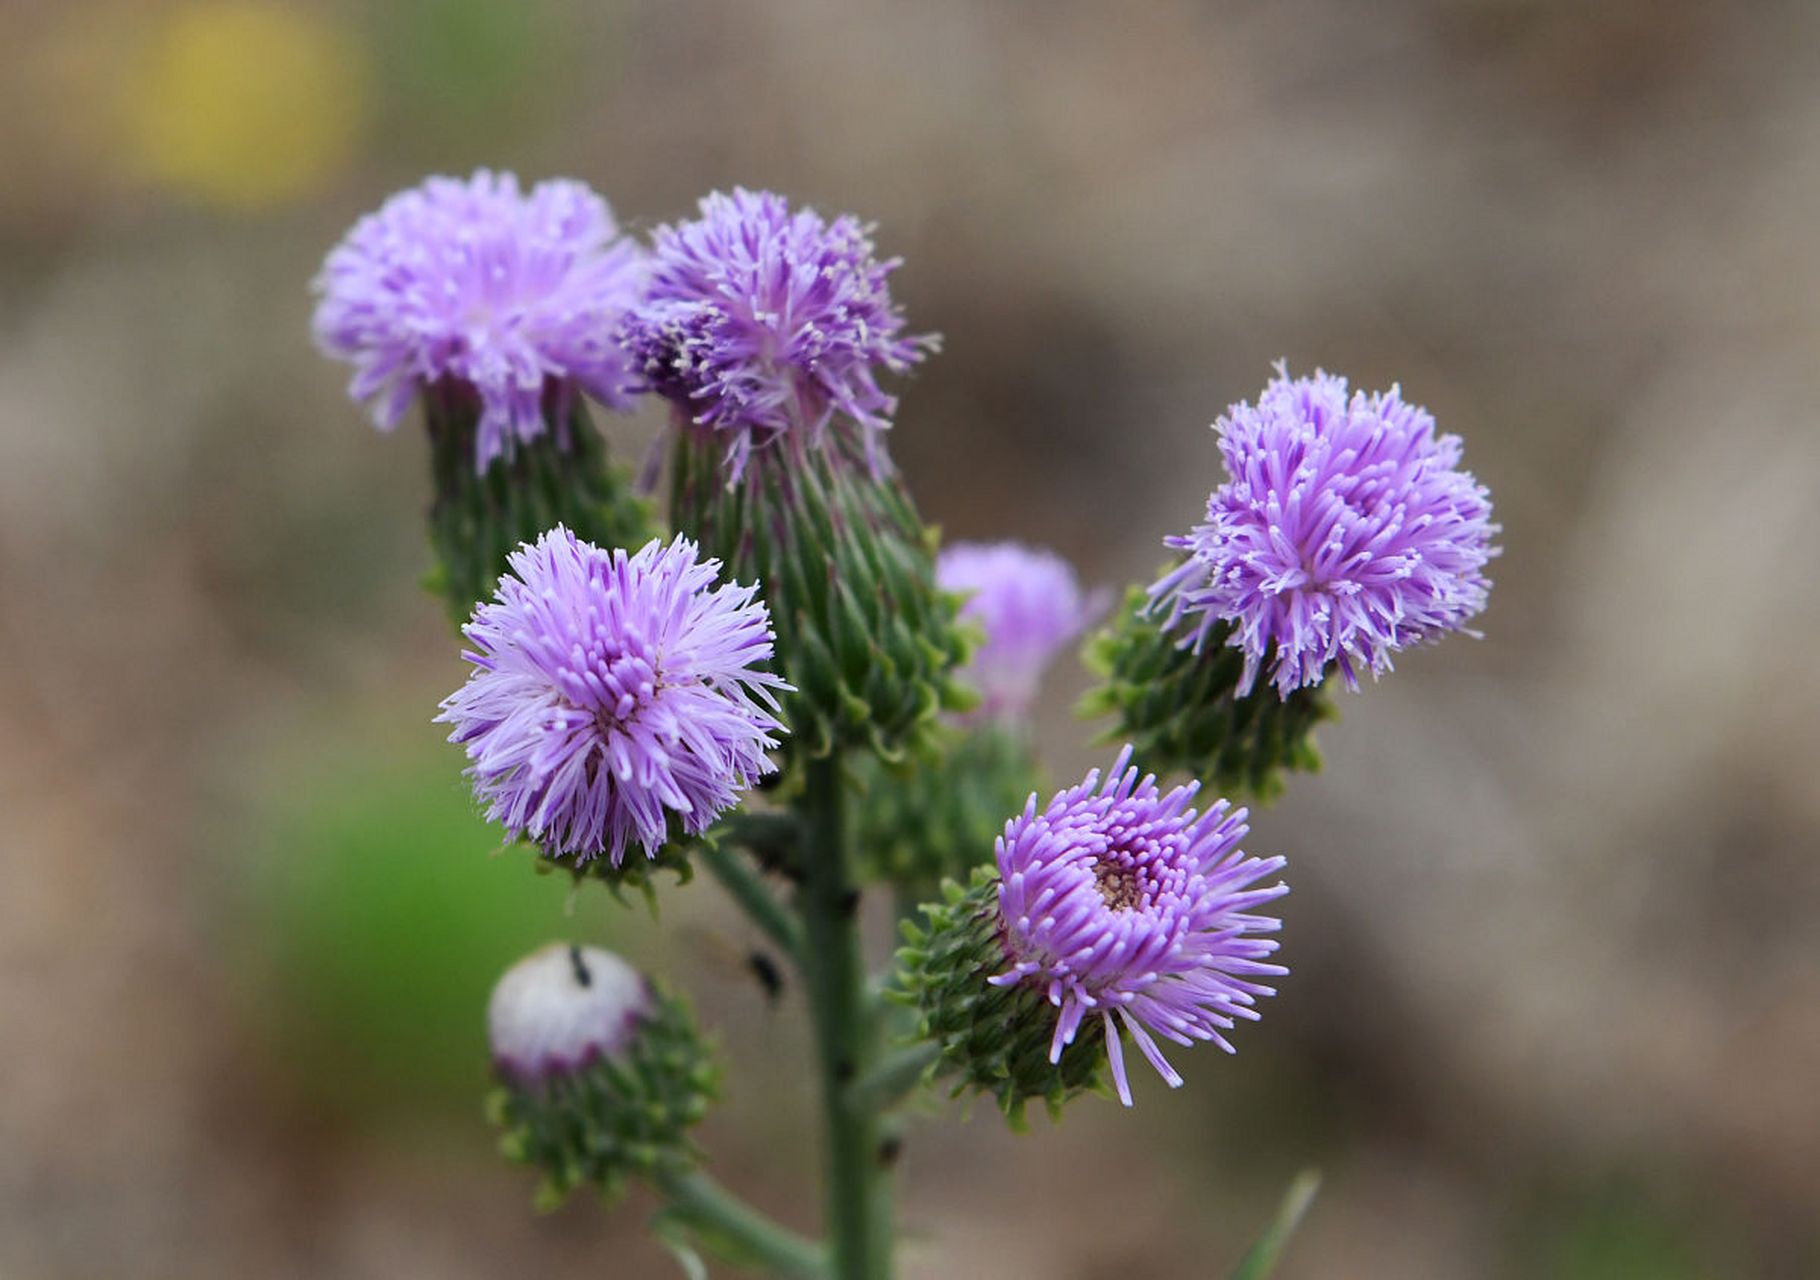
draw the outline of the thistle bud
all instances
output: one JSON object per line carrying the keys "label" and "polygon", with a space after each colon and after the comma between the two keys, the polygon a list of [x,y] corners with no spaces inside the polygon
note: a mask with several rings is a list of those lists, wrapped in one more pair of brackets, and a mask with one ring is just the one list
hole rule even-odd
{"label": "thistle bud", "polygon": [[777,628],[779,664],[797,690],[783,701],[793,751],[818,759],[840,746],[863,746],[891,759],[928,742],[938,713],[967,701],[951,674],[966,652],[954,622],[956,604],[934,586],[933,538],[893,473],[882,441],[896,402],[879,387],[878,375],[906,373],[935,343],[908,335],[885,282],[895,263],[876,261],[866,228],[850,216],[827,221],[772,194],[740,191],[703,200],[700,218],[656,231],[649,283],[621,332],[650,389],[673,402],[677,417],[671,519],[737,576],[760,580]]}
{"label": "thistle bud", "polygon": [[552,1207],[577,1185],[591,1184],[610,1197],[619,1193],[627,1177],[692,1166],[698,1156],[687,1131],[704,1116],[716,1092],[717,1074],[688,1010],[615,955],[598,948],[552,943],[515,964],[497,983],[488,1006],[489,1040],[499,1087],[488,1100],[492,1119],[505,1130],[501,1149],[510,1158],[543,1171],[539,1202]]}
{"label": "thistle bud", "polygon": [[433,178],[392,198],[356,225],[329,255],[316,281],[315,336],[324,353],[355,365],[350,397],[371,407],[377,426],[390,431],[421,398],[432,443],[431,539],[439,561],[431,580],[459,624],[477,601],[489,596],[511,550],[559,523],[605,546],[638,546],[654,533],[648,504],[633,496],[626,473],[610,464],[582,405],[584,395],[617,410],[630,407],[632,376],[627,356],[611,338],[642,277],[641,251],[619,231],[605,201],[581,183],[558,179],[522,192],[515,176],[481,171],[466,180]]}
{"label": "thistle bud", "polygon": [[[1361,675],[1389,671],[1394,653],[1462,630],[1486,605],[1491,584],[1483,571],[1497,552],[1488,493],[1463,467],[1460,437],[1437,433],[1432,415],[1391,391],[1350,394],[1346,380],[1322,373],[1292,380],[1281,363],[1255,404],[1235,404],[1214,425],[1227,478],[1208,498],[1206,522],[1166,542],[1183,556],[1150,590],[1146,604],[1125,609],[1111,631],[1096,640],[1089,654],[1108,681],[1086,704],[1090,712],[1112,712],[1149,767],[1186,771],[1265,794],[1277,789],[1283,768],[1310,768],[1319,762],[1308,733],[1330,713],[1322,691],[1330,674],[1356,690]],[[1274,695],[1255,691],[1267,668]]]}
{"label": "thistle bud", "polygon": [[1257,885],[1284,865],[1282,858],[1250,858],[1237,846],[1247,831],[1243,814],[1220,801],[1199,812],[1191,807],[1195,785],[1160,793],[1152,776],[1140,777],[1127,747],[1103,780],[1098,770],[1039,809],[1035,796],[1006,826],[995,848],[995,869],[977,871],[968,890],[950,883],[944,903],[928,910],[928,928],[907,930],[901,986],[923,1014],[919,1031],[942,1050],[934,1071],[956,1078],[955,1090],[989,1092],[1015,1120],[1028,1100],[1041,1097],[1054,1113],[1073,1094],[1096,1083],[1102,1053],[1119,1099],[1132,1105],[1124,1051],[1126,1039],[1171,1087],[1183,1083],[1157,1043],[1211,1041],[1230,1052],[1228,1033],[1239,1020],[1256,1019],[1256,1001],[1274,992],[1263,980],[1287,971],[1270,960],[1280,922],[1255,910],[1288,891],[1284,884]]}

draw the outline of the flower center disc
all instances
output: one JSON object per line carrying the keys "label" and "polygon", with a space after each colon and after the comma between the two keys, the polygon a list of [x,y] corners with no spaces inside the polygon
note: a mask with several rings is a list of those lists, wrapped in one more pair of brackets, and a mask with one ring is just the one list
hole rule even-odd
{"label": "flower center disc", "polygon": [[1134,868],[1108,859],[1096,859],[1094,869],[1097,887],[1108,909],[1115,911],[1131,911],[1142,904],[1142,889]]}

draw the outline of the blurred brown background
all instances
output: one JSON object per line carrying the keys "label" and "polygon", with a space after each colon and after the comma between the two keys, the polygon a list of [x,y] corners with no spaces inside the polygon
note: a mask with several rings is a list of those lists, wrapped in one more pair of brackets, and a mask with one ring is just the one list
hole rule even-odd
{"label": "blurred brown background", "polygon": [[[1820,1276],[1820,605],[1812,557],[1820,545],[1820,5],[1679,0],[1260,0],[1250,3],[616,3],[399,0],[372,6],[127,0],[0,5],[0,815],[0,1277],[675,1275],[640,1227],[648,1202],[532,1215],[527,1175],[496,1160],[479,1111],[485,990],[518,952],[565,932],[623,948],[692,989],[733,1063],[729,1100],[706,1135],[724,1177],[794,1223],[812,1224],[813,1133],[797,1003],[769,1008],[738,965],[750,937],[705,884],[667,898],[661,923],[493,857],[428,716],[462,671],[437,603],[421,593],[426,454],[414,430],[376,436],[308,342],[308,278],[350,220],[424,173],[491,165],[591,181],[634,228],[683,214],[707,188],[741,182],[876,218],[912,320],[948,345],[907,391],[893,446],[927,513],[954,534],[1053,543],[1099,584],[1147,573],[1216,480],[1211,418],[1262,386],[1274,357],[1404,389],[1462,435],[1506,527],[1485,639],[1413,654],[1322,735],[1329,767],[1258,818],[1252,845],[1292,860],[1285,956],[1295,971],[1237,1056],[1182,1054],[1188,1089],[1145,1087],[1133,1113],[1093,1100],[1017,1139],[989,1113],[932,1115],[911,1131],[905,1159],[908,1276],[1064,1280],[1223,1276],[1297,1168],[1322,1166],[1328,1183],[1282,1275],[1374,1279]],[[1043,742],[1058,777],[1101,757],[1066,711],[1085,679],[1071,663],[1053,678]],[[656,422],[614,424],[632,451]]]}

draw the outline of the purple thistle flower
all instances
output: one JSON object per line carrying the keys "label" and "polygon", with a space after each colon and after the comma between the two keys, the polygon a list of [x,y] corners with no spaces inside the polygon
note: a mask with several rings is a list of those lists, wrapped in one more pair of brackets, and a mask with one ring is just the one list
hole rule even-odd
{"label": "purple thistle flower", "polygon": [[1131,1106],[1119,1026],[1172,1088],[1183,1083],[1155,1043],[1158,1036],[1183,1046],[1208,1039],[1233,1052],[1225,1033],[1241,1018],[1256,1020],[1255,1000],[1275,993],[1256,979],[1288,972],[1267,959],[1279,944],[1256,935],[1278,931],[1279,920],[1252,911],[1289,891],[1286,884],[1251,887],[1286,865],[1282,857],[1252,858],[1237,847],[1248,830],[1245,810],[1231,811],[1223,799],[1199,814],[1188,806],[1199,786],[1193,783],[1160,795],[1153,776],[1139,777],[1127,745],[1104,782],[1096,769],[1078,786],[1058,793],[1041,812],[1033,794],[1022,815],[1010,821],[996,844],[1001,938],[1011,967],[988,980],[999,987],[1023,982],[1041,991],[1059,1011],[1049,1058],[1055,1063],[1089,1015],[1098,1015],[1104,1024],[1109,1062],[1120,1100]]}
{"label": "purple thistle flower", "polygon": [[313,323],[318,344],[326,353],[356,365],[348,393],[358,402],[369,403],[381,429],[394,428],[418,391],[442,379],[473,389],[480,403],[476,448],[477,470],[545,431],[545,396],[558,397],[556,421],[567,421],[560,402],[578,388],[610,407],[629,408],[632,370],[612,334],[641,285],[641,253],[634,241],[621,237],[606,202],[579,181],[542,181],[524,195],[514,175],[479,170],[466,181],[439,176],[391,197],[377,212],[362,218],[328,256],[312,287],[320,296]]}
{"label": "purple thistle flower", "polygon": [[487,1014],[489,1044],[495,1068],[504,1079],[522,1086],[535,1086],[555,1076],[577,1073],[600,1059],[620,1056],[644,1021],[654,1012],[656,1003],[649,982],[621,957],[599,948],[552,943],[517,962],[499,979],[490,997]]}
{"label": "purple thistle flower", "polygon": [[964,674],[982,693],[981,715],[1004,720],[1019,720],[1030,713],[1044,669],[1059,650],[1080,635],[1104,604],[1098,597],[1084,594],[1073,568],[1055,553],[1009,541],[996,543],[956,543],[942,550],[936,565],[936,584],[943,590],[968,594],[959,616],[979,623],[986,637]]}
{"label": "purple thistle flower", "polygon": [[628,317],[620,337],[653,390],[674,402],[698,424],[727,434],[733,479],[742,474],[751,452],[791,432],[804,444],[818,443],[837,413],[858,425],[874,475],[887,468],[879,439],[897,402],[877,384],[878,370],[903,375],[937,345],[934,336],[903,337],[904,317],[890,296],[887,278],[900,261],[875,259],[870,227],[847,214],[828,222],[810,208],[792,212],[782,196],[736,188],[731,195],[717,192],[701,199],[699,219],[660,227],[654,232],[651,273],[641,301]]}
{"label": "purple thistle flower", "polygon": [[1191,618],[1190,640],[1198,650],[1221,622],[1233,624],[1228,643],[1246,656],[1238,694],[1249,694],[1261,667],[1274,651],[1272,678],[1280,696],[1320,682],[1330,663],[1355,690],[1361,668],[1376,675],[1391,668],[1393,652],[1459,629],[1486,606],[1490,583],[1482,571],[1493,555],[1489,494],[1461,465],[1462,445],[1457,435],[1437,435],[1429,412],[1402,400],[1397,386],[1386,393],[1348,395],[1347,380],[1326,374],[1290,380],[1281,361],[1255,406],[1236,403],[1215,425],[1228,479],[1208,499],[1207,522],[1166,544],[1189,553],[1186,562],[1151,587],[1152,608],[1168,605],[1167,628]]}
{"label": "purple thistle flower", "polygon": [[671,813],[690,834],[700,834],[752,781],[776,768],[766,754],[782,731],[773,691],[790,687],[761,667],[773,654],[769,614],[754,585],[715,584],[720,562],[699,560],[695,544],[680,536],[666,547],[655,539],[635,553],[597,549],[560,526],[510,556],[511,572],[500,578],[495,601],[478,605],[464,632],[477,651],[462,655],[474,668],[465,685],[443,702],[437,720],[455,725],[449,741],[465,744],[476,795],[514,838],[528,834],[552,856],[571,855],[580,863],[604,854],[616,868],[634,841],[653,857],[665,842]]}

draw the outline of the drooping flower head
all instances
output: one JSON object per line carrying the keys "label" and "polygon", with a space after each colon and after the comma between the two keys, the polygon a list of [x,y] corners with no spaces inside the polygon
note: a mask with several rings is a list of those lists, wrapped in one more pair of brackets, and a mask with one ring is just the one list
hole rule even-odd
{"label": "drooping flower head", "polygon": [[1354,689],[1361,669],[1377,674],[1389,669],[1393,652],[1459,629],[1485,607],[1490,585],[1483,568],[1495,554],[1489,494],[1461,465],[1462,443],[1455,435],[1437,435],[1431,414],[1401,398],[1400,391],[1348,394],[1347,380],[1323,373],[1291,380],[1282,362],[1255,405],[1238,403],[1214,424],[1228,478],[1209,498],[1206,523],[1167,543],[1188,553],[1188,560],[1150,589],[1154,604],[1168,606],[1170,628],[1185,619],[1197,649],[1222,621],[1232,625],[1227,643],[1243,652],[1246,664],[1239,691],[1248,694],[1267,659],[1280,697],[1320,681],[1331,663]]}
{"label": "drooping flower head", "polygon": [[476,650],[463,655],[474,668],[464,686],[444,701],[437,719],[455,726],[449,740],[465,745],[471,763],[467,773],[491,820],[579,864],[603,855],[617,868],[633,843],[653,857],[665,842],[671,814],[689,834],[700,833],[755,780],[775,768],[765,752],[777,745],[774,690],[789,687],[763,668],[773,652],[768,612],[752,585],[716,584],[719,562],[699,559],[695,545],[679,535],[668,547],[655,539],[635,553],[598,549],[559,527],[514,553],[493,602],[480,604],[463,632]]}
{"label": "drooping flower head", "polygon": [[488,1035],[494,1066],[504,1079],[528,1087],[557,1076],[572,1075],[600,1059],[618,1057],[657,1004],[649,982],[622,958],[599,948],[553,943],[515,963],[497,982],[487,1008]]}
{"label": "drooping flower head", "polygon": [[1057,652],[1080,635],[1102,604],[1084,593],[1072,567],[1056,553],[1013,542],[955,544],[943,549],[935,568],[939,588],[968,595],[959,616],[979,623],[986,637],[963,674],[982,692],[981,715],[1004,720],[1019,720],[1030,712],[1045,668]]}
{"label": "drooping flower head", "polygon": [[524,193],[514,175],[479,170],[466,180],[438,176],[392,197],[376,212],[362,218],[328,256],[313,286],[320,297],[313,324],[323,351],[356,365],[349,395],[371,407],[380,428],[394,427],[419,391],[445,378],[479,397],[476,469],[545,432],[546,397],[559,401],[579,390],[612,407],[627,408],[632,374],[627,356],[612,338],[623,313],[635,297],[642,277],[641,250],[620,234],[607,204],[584,184],[569,180],[545,181]]}
{"label": "drooping flower head", "polygon": [[649,388],[678,404],[696,423],[725,434],[728,463],[737,479],[752,452],[789,433],[816,444],[837,414],[857,425],[863,434],[866,457],[876,475],[887,466],[879,440],[897,401],[879,387],[878,373],[904,374],[935,346],[933,337],[904,337],[904,317],[889,293],[887,278],[899,261],[876,259],[869,227],[848,214],[827,221],[811,209],[792,210],[782,196],[736,188],[731,195],[716,192],[700,201],[698,219],[660,227],[653,235],[651,273],[642,300],[627,319],[621,338],[635,358]]}
{"label": "drooping flower head", "polygon": [[1239,1018],[1256,1019],[1255,1000],[1275,992],[1259,980],[1288,971],[1268,960],[1278,943],[1261,935],[1277,931],[1281,923],[1255,909],[1289,891],[1284,883],[1254,887],[1286,865],[1283,857],[1251,858],[1238,847],[1248,830],[1244,810],[1231,811],[1223,800],[1198,813],[1190,806],[1198,783],[1160,793],[1152,776],[1140,777],[1126,746],[1103,782],[1097,769],[1039,811],[1035,795],[997,842],[999,917],[1008,969],[988,980],[995,985],[1028,984],[1058,1009],[1049,1056],[1055,1063],[1089,1017],[1102,1021],[1115,1088],[1125,1105],[1132,1103],[1120,1039],[1121,1029],[1172,1088],[1182,1083],[1156,1043],[1157,1036],[1181,1045],[1209,1040],[1232,1052],[1226,1033]]}

